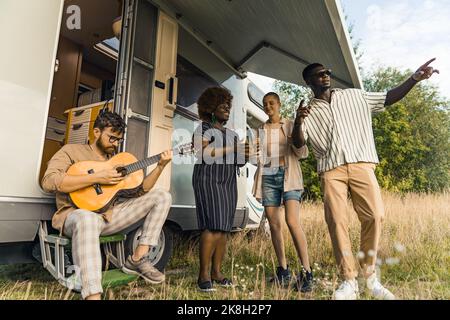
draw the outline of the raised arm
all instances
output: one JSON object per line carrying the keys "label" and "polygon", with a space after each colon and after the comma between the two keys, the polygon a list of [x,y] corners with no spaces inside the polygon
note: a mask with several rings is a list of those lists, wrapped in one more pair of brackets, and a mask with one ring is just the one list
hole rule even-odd
{"label": "raised arm", "polygon": [[304,100],[302,100],[296,112],[296,116],[294,124],[293,132],[292,133],[293,143],[296,148],[299,148],[303,147],[306,143],[306,139],[304,135],[302,125],[303,127],[304,120],[309,114],[310,108],[308,107],[304,107]]}
{"label": "raised arm", "polygon": [[169,150],[167,150],[161,154],[161,157],[157,165],[148,176],[146,176],[143,182],[143,188],[144,192],[148,192],[149,191],[153,188],[164,169],[171,161],[173,156],[173,152]]}
{"label": "raised arm", "polygon": [[404,98],[417,83],[423,80],[428,79],[435,73],[439,73],[439,70],[433,68],[433,67],[429,66],[432,62],[436,60],[436,58],[433,58],[418,68],[416,72],[402,84],[395,88],[390,90],[387,94],[386,99],[385,105],[389,106],[399,101]]}

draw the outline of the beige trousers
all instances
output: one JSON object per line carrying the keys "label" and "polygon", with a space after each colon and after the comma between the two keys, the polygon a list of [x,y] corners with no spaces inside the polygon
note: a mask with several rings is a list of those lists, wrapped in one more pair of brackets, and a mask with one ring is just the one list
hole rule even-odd
{"label": "beige trousers", "polygon": [[114,234],[122,231],[133,224],[143,220],[143,230],[139,242],[140,245],[156,246],[163,226],[169,212],[172,202],[170,193],[161,189],[154,189],[137,198],[129,199],[113,207],[112,222],[106,222],[99,214],[85,210],[79,209],[70,213],[64,225],[64,234],[72,239],[72,253],[74,265],[78,267],[80,271],[82,286],[82,297],[85,298],[91,295],[103,292],[101,280],[102,278],[102,264],[99,237],[100,235],[105,236]]}
{"label": "beige trousers", "polygon": [[343,277],[348,280],[356,278],[358,272],[356,268],[351,246],[348,230],[349,224],[347,212],[348,200],[348,193],[350,192],[352,202],[361,224],[360,260],[359,261],[364,274],[368,275],[374,272],[381,230],[381,226],[384,215],[384,209],[379,186],[374,172],[376,165],[371,163],[355,163],[340,166],[334,169],[321,174],[321,182],[324,199],[325,219],[327,223],[330,235],[336,262]]}

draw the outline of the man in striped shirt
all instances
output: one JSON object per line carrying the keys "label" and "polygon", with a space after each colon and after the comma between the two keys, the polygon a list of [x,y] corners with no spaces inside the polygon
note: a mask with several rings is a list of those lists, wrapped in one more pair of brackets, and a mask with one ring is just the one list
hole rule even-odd
{"label": "man in striped shirt", "polygon": [[324,199],[325,217],[330,234],[336,261],[344,280],[334,295],[334,299],[356,299],[359,294],[358,284],[356,280],[357,273],[348,232],[347,209],[347,197],[350,190],[353,206],[361,223],[361,240],[359,257],[362,271],[366,279],[367,289],[373,297],[381,299],[395,299],[394,295],[378,281],[375,271],[375,266],[384,211],[380,190],[374,171],[378,160],[372,129],[372,113],[379,112],[402,99],[418,82],[431,77],[433,73],[440,73],[429,65],[436,59],[432,59],[423,65],[408,79],[402,84],[386,93],[372,93],[357,89],[331,89],[330,82],[331,71],[318,63],[311,64],[304,69],[302,77],[315,94],[307,107],[303,107],[303,100],[298,109],[293,134],[295,147],[302,147],[309,140],[317,161],[317,169],[320,176]]}

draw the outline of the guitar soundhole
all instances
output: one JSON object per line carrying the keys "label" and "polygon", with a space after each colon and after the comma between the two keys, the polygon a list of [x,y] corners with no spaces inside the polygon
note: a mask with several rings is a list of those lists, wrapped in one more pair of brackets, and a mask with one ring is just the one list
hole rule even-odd
{"label": "guitar soundhole", "polygon": [[124,167],[120,167],[116,168],[117,172],[121,174],[123,178],[124,177],[128,174],[128,173],[126,168]]}

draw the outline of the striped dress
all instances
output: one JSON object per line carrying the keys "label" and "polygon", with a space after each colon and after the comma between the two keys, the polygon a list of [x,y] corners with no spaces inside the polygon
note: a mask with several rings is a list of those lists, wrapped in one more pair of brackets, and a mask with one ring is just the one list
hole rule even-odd
{"label": "striped dress", "polygon": [[[230,232],[232,229],[237,203],[237,172],[238,166],[236,162],[236,158],[234,154],[228,155],[226,159],[222,157],[210,158],[202,159],[200,152],[197,161],[194,166],[192,182],[195,197],[197,217],[199,230],[204,230]],[[211,123],[203,122],[199,126],[194,134],[194,144],[199,143],[200,139],[208,140],[213,147],[220,147],[231,146],[238,141],[238,137],[236,133],[228,129],[223,131],[212,127]]]}

